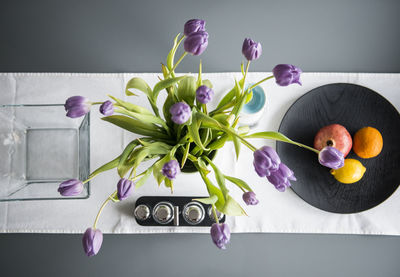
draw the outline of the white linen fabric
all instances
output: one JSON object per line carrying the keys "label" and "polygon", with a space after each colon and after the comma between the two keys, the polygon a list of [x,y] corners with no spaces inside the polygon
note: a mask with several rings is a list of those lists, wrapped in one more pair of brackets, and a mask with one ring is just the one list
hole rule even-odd
{"label": "white linen fabric", "polygon": [[[399,189],[388,199],[378,206],[370,210],[355,214],[338,214],[326,212],[313,207],[302,200],[291,189],[283,193],[277,191],[266,179],[257,176],[253,169],[251,152],[243,146],[239,160],[235,161],[234,147],[229,143],[216,155],[215,162],[223,172],[229,172],[230,175],[244,178],[254,189],[260,202],[257,206],[244,207],[249,217],[228,217],[227,221],[232,232],[327,233],[390,235],[400,235],[400,194]],[[45,104],[64,103],[67,97],[75,95],[84,95],[94,101],[104,101],[108,93],[150,108],[144,96],[125,96],[124,91],[126,82],[134,76],[143,78],[153,87],[161,74],[145,73],[96,74],[84,73],[0,73],[0,104]],[[92,224],[99,208],[103,202],[115,189],[119,178],[115,169],[100,175],[91,182],[91,195],[89,199],[82,200],[18,201],[0,203],[0,232],[65,233],[81,233]],[[353,83],[368,87],[383,95],[387,99],[399,110],[400,104],[400,74],[342,73],[303,73],[301,77],[303,85],[292,85],[288,87],[278,87],[273,80],[262,85],[267,94],[267,110],[254,131],[277,130],[285,112],[296,99],[313,88],[330,83]],[[146,195],[171,195],[169,189],[158,185],[150,177],[148,182],[134,193],[129,199],[118,203],[110,203],[105,209],[97,226],[105,233],[167,233],[174,232],[201,233],[210,232],[208,227],[143,227],[137,224],[133,216],[134,203],[138,197]],[[91,118],[91,164],[92,170],[120,154],[126,144],[133,138],[131,134],[101,120],[98,110],[94,107]],[[205,186],[197,173],[179,175],[174,184],[174,196],[201,196],[207,194]],[[203,75],[203,79],[210,79],[214,85],[215,97],[212,106],[233,86],[235,77],[239,78],[241,73],[212,73]],[[248,82],[252,84],[271,73],[248,73]],[[258,147],[265,145],[275,146],[275,142],[263,140],[251,140]],[[242,203],[240,190],[232,186],[231,191],[236,200]],[[160,106],[165,97],[165,93],[161,91],[159,101]]]}

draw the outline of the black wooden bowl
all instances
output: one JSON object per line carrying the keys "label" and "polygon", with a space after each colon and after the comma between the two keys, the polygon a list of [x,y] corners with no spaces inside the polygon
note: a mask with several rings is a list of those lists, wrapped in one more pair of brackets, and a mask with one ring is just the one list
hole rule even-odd
{"label": "black wooden bowl", "polygon": [[308,150],[281,142],[277,142],[277,150],[283,162],[287,164],[295,173],[297,181],[292,183],[292,188],[294,192],[310,205],[329,212],[340,213],[357,213],[375,207],[387,199],[397,188],[400,182],[400,118],[399,113],[393,105],[382,96],[368,88],[352,84],[339,83],[325,85],[314,89],[299,98],[289,109],[282,120],[279,131],[296,141],[312,146],[315,134],[324,126],[335,123],[345,126],[352,136],[360,129],[367,126],[375,127],[381,132],[383,139],[383,150],[377,157],[369,159],[361,159],[352,150],[347,157],[357,159],[366,167],[366,172],[361,180],[352,184],[343,184],[336,181],[330,173],[329,169],[320,165],[316,154]]}

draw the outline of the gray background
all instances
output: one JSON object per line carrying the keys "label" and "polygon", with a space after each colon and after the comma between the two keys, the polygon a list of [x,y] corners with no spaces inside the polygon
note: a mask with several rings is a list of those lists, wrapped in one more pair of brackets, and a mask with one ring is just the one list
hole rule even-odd
{"label": "gray background", "polygon": [[[240,52],[243,38],[249,36],[263,44],[263,56],[252,64],[251,71],[269,71],[276,63],[294,63],[306,71],[361,72],[400,72],[400,16],[400,1],[295,1],[132,1],[54,1],[2,1],[0,3],[0,72],[157,72],[167,53],[174,35],[182,30],[183,23],[189,18],[202,18],[206,20],[210,39],[209,47],[201,57],[206,72],[237,71],[243,58]],[[209,235],[191,234],[147,235],[106,235],[101,251],[95,258],[86,258],[81,249],[81,235],[9,234],[1,234],[0,239],[0,276],[244,276],[400,276],[400,238],[387,236],[280,234],[235,234],[227,251],[219,251],[210,241]],[[189,56],[177,71],[196,71],[199,58]]]}

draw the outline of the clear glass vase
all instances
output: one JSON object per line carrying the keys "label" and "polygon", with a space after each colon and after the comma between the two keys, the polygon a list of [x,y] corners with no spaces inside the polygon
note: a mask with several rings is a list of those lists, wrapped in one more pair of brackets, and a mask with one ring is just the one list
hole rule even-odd
{"label": "clear glass vase", "polygon": [[87,179],[90,173],[90,125],[89,114],[81,118],[73,119],[66,117],[64,108],[62,104],[46,104],[42,105],[0,105],[0,201],[23,200],[75,199],[80,198],[88,198],[90,194],[89,183],[85,184],[85,188],[80,195],[72,197],[62,197],[57,191],[58,185],[63,181],[74,178],[82,180]]}

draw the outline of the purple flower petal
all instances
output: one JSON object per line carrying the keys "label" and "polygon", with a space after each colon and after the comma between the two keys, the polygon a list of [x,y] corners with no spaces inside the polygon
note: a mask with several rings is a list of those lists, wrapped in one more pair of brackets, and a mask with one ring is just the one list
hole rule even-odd
{"label": "purple flower petal", "polygon": [[192,55],[196,55],[196,56],[201,54],[204,52],[208,45],[208,33],[204,31],[197,31],[199,32],[192,33],[188,36],[186,38],[184,42],[184,47],[185,51],[192,54]]}
{"label": "purple flower petal", "polygon": [[99,251],[101,247],[103,240],[103,235],[101,231],[97,229],[89,228],[88,228],[83,235],[82,240],[82,242],[85,254],[89,257],[96,255]]}
{"label": "purple flower petal", "polygon": [[249,192],[245,192],[242,196],[243,200],[246,204],[247,205],[256,205],[260,202],[259,201],[256,197],[256,194],[252,191],[247,191]]}
{"label": "purple flower petal", "polygon": [[242,49],[242,53],[246,58],[247,60],[251,61],[257,59],[261,56],[262,52],[262,47],[260,43],[256,42],[249,38],[246,38],[243,43]]}
{"label": "purple flower petal", "polygon": [[276,80],[276,83],[281,86],[287,86],[294,83],[300,84],[301,86],[300,75],[303,71],[301,69],[293,65],[287,64],[280,64],[276,66],[275,66],[273,70],[273,74]]}
{"label": "purple flower petal", "polygon": [[100,113],[101,113],[106,116],[109,116],[113,114],[114,112],[114,106],[112,102],[108,100],[106,101],[101,105],[99,109]]}
{"label": "purple flower petal", "polygon": [[200,19],[191,19],[186,22],[184,26],[184,34],[185,36],[189,36],[190,34],[195,33],[201,31],[205,31],[205,21]]}
{"label": "purple flower petal", "polygon": [[334,147],[330,146],[325,146],[320,152],[318,156],[319,162],[320,164],[333,169],[337,169],[343,167],[344,165],[344,157],[343,153]]}
{"label": "purple flower petal", "polygon": [[189,105],[183,102],[179,102],[177,103],[176,103],[170,108],[171,118],[172,121],[177,124],[182,124],[189,120],[189,119],[191,115],[191,110]]}
{"label": "purple flower petal", "polygon": [[162,169],[162,174],[169,179],[175,179],[177,175],[181,172],[180,169],[179,163],[175,160],[170,160],[169,162],[165,163]]}
{"label": "purple flower petal", "polygon": [[221,249],[225,249],[226,244],[229,243],[230,239],[230,232],[229,227],[227,224],[223,223],[219,224],[215,223],[211,226],[210,232],[212,240],[217,247]]}
{"label": "purple flower petal", "polygon": [[82,193],[84,187],[82,182],[79,180],[75,179],[72,179],[65,181],[60,184],[58,190],[59,193],[64,196],[75,196],[81,194],[81,191]]}
{"label": "purple flower petal", "polygon": [[129,197],[132,193],[134,188],[134,182],[130,180],[125,178],[121,178],[118,183],[117,186],[117,195],[119,200],[122,201]]}
{"label": "purple flower petal", "polygon": [[214,91],[210,88],[204,85],[201,85],[196,91],[196,97],[197,101],[203,104],[206,104],[211,101],[212,98],[214,94]]}

